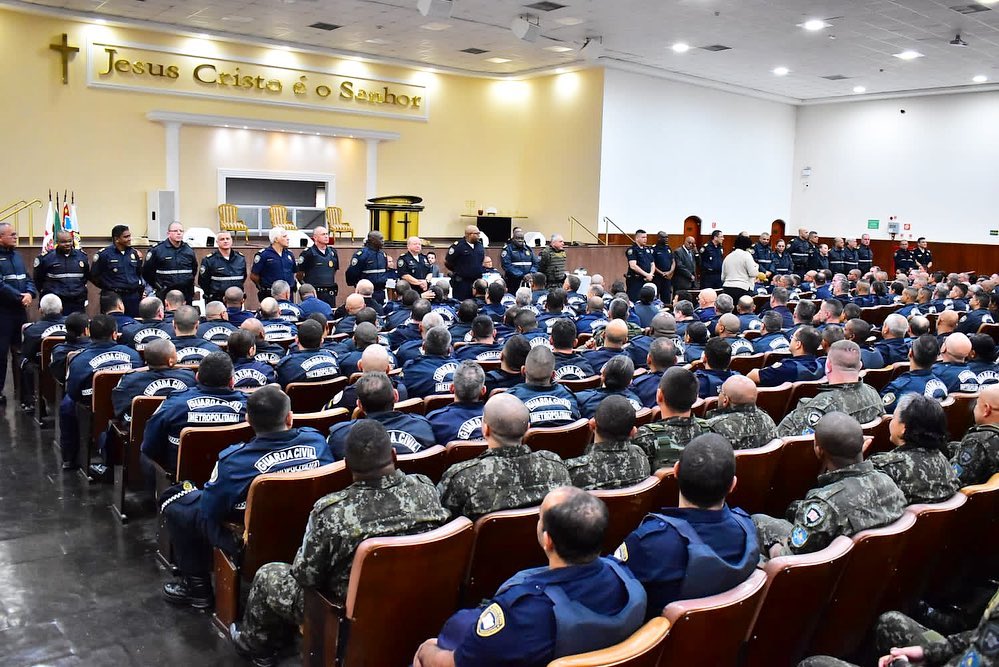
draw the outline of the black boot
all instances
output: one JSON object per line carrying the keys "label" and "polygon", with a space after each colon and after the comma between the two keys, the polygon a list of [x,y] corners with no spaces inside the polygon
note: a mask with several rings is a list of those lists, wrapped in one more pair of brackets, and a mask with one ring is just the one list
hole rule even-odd
{"label": "black boot", "polygon": [[250,660],[255,667],[277,667],[278,663],[278,659],[276,654],[272,652],[268,653],[256,650],[248,645],[246,641],[243,637],[236,623],[232,623],[229,628],[230,638],[237,653],[242,657]]}
{"label": "black boot", "polygon": [[213,605],[213,594],[209,577],[191,577],[186,576],[167,583],[163,587],[163,593],[165,598],[169,603],[182,606],[189,606],[199,609],[210,609]]}

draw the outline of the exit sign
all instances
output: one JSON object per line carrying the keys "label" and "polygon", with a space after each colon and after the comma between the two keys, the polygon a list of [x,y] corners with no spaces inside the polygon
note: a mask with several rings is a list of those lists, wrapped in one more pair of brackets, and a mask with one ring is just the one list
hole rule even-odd
{"label": "exit sign", "polygon": [[879,225],[880,221],[877,219],[869,219],[867,222],[867,228],[870,230],[875,230],[879,229]]}

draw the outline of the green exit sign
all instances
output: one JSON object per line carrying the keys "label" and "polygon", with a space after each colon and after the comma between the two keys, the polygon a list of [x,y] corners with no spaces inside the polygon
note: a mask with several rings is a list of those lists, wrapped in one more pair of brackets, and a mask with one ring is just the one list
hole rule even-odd
{"label": "green exit sign", "polygon": [[999,236],[999,230],[990,230],[990,236]]}
{"label": "green exit sign", "polygon": [[869,219],[867,222],[867,228],[871,230],[875,230],[879,229],[880,220],[876,219]]}

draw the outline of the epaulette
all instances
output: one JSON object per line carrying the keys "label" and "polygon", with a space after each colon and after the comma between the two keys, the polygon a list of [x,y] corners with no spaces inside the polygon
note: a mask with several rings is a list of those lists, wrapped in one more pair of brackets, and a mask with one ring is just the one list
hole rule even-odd
{"label": "epaulette", "polygon": [[220,461],[221,460],[240,450],[246,446],[246,442],[242,442],[230,446],[220,452],[218,457]]}
{"label": "epaulette", "polygon": [[328,494],[316,501],[313,508],[313,512],[321,512],[344,500],[347,497],[346,490],[343,490]]}

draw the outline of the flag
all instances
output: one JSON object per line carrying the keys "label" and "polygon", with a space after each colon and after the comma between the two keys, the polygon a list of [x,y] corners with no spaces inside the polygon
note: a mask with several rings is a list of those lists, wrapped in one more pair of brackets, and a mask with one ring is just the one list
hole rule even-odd
{"label": "flag", "polygon": [[45,252],[54,248],[55,230],[55,225],[57,225],[58,215],[53,203],[51,189],[49,192],[49,202],[46,214],[42,247]]}
{"label": "flag", "polygon": [[67,224],[64,225],[64,229],[72,234],[73,242],[75,248],[79,249],[81,243],[80,234],[78,233],[79,227],[76,205],[75,204],[75,191],[72,195],[70,207],[70,218]]}

